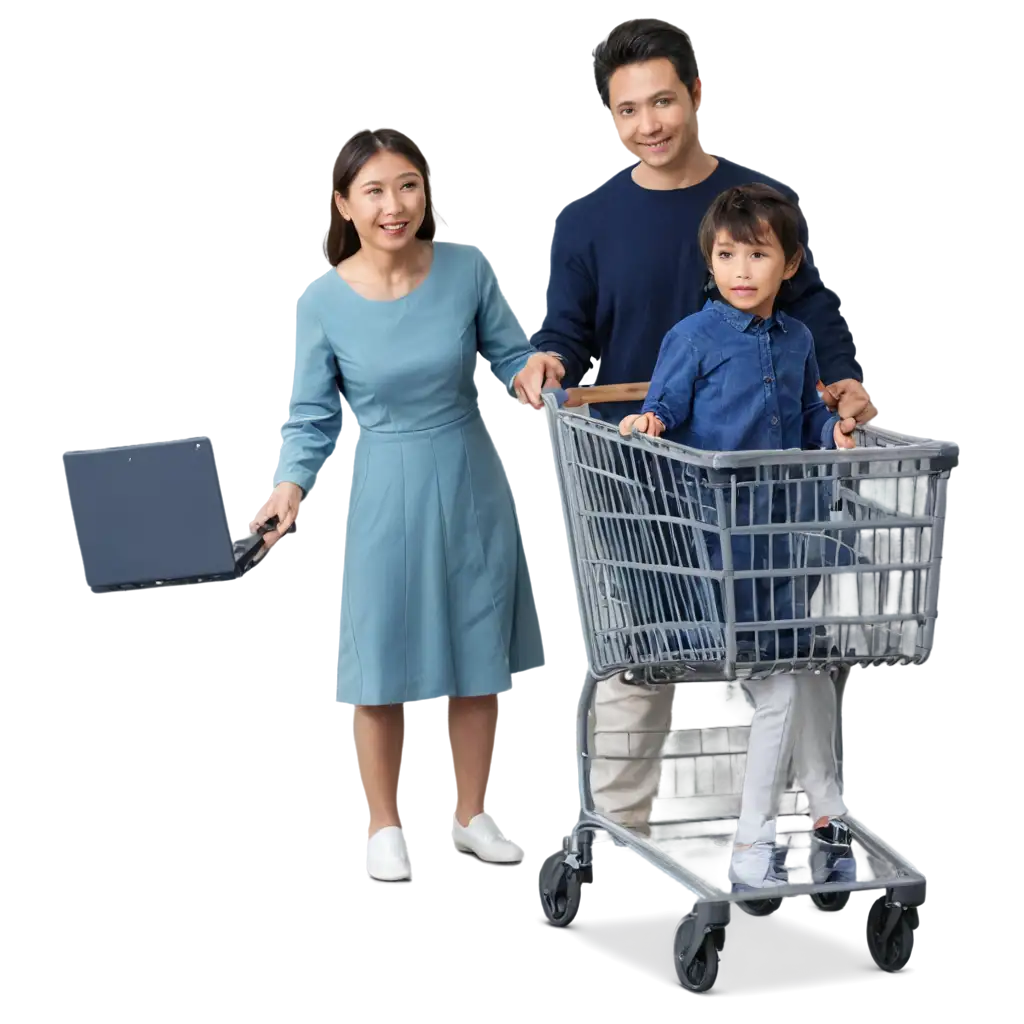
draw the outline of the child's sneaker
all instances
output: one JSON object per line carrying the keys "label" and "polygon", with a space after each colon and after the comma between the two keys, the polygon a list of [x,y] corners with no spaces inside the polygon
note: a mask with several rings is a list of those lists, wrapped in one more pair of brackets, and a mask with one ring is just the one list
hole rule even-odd
{"label": "child's sneaker", "polygon": [[830,818],[825,826],[813,830],[811,838],[811,868],[813,881],[818,884],[856,881],[856,861],[852,851],[852,836],[848,825],[839,818]]}
{"label": "child's sneaker", "polygon": [[732,855],[729,859],[729,883],[733,889],[775,889],[785,885],[785,851],[775,842],[775,821],[770,821],[765,827],[757,841],[748,846],[733,846]]}

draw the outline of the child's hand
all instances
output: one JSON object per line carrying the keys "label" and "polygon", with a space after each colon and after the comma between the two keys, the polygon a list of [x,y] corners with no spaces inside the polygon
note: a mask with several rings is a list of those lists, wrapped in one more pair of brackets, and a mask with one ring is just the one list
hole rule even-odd
{"label": "child's hand", "polygon": [[665,425],[652,412],[643,414],[626,416],[620,423],[620,435],[629,437],[633,431],[646,434],[653,437],[659,437],[665,431]]}
{"label": "child's hand", "polygon": [[857,420],[852,417],[838,420],[834,429],[834,438],[837,449],[852,449],[856,447],[856,443],[853,434],[857,426]]}

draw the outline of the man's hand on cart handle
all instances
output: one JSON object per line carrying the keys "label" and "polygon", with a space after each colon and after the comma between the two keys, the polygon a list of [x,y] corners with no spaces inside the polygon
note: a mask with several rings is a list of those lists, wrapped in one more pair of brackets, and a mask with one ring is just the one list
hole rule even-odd
{"label": "man's hand on cart handle", "polygon": [[862,383],[854,379],[845,379],[827,386],[819,381],[818,390],[829,409],[838,412],[843,421],[853,418],[858,426],[863,426],[877,416],[877,411]]}
{"label": "man's hand on cart handle", "polygon": [[628,415],[621,422],[619,428],[621,436],[629,436],[634,433],[643,434],[654,437],[660,437],[665,429],[664,423],[651,412],[637,415]]}

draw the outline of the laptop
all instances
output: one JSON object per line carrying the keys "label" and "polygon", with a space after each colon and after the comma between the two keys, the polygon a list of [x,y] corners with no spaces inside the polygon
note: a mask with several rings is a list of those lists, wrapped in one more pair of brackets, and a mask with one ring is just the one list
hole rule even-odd
{"label": "laptop", "polygon": [[88,585],[96,593],[237,579],[250,570],[266,553],[262,535],[278,525],[275,517],[256,532],[233,544],[227,526],[212,445],[208,438],[200,437],[170,442],[64,453],[64,464],[76,529]]}

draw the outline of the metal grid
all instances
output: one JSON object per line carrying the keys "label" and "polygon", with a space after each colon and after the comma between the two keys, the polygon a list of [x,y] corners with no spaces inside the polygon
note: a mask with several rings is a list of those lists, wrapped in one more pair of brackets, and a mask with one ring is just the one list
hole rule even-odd
{"label": "metal grid", "polygon": [[955,446],[873,430],[858,430],[856,450],[721,453],[703,452],[643,436],[621,437],[616,426],[558,406],[553,395],[546,395],[590,670],[600,678],[631,668],[650,679],[699,671],[702,678],[750,677],[803,666],[920,663],[930,654],[937,602],[946,484],[958,454]]}

